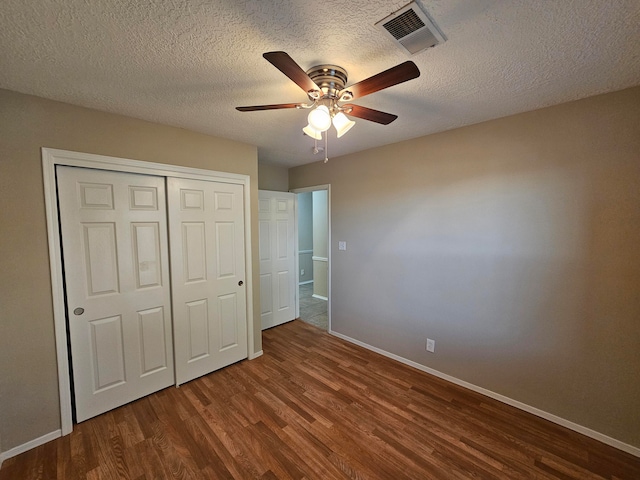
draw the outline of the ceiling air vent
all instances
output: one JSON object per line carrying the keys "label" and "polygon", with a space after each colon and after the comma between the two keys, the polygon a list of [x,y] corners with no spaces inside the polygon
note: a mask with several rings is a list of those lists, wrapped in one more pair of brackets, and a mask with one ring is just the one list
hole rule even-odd
{"label": "ceiling air vent", "polygon": [[444,42],[445,38],[436,26],[419,7],[415,2],[411,3],[378,22],[375,25],[384,29],[387,33],[391,35],[396,43],[411,54],[415,54],[423,50],[437,45]]}

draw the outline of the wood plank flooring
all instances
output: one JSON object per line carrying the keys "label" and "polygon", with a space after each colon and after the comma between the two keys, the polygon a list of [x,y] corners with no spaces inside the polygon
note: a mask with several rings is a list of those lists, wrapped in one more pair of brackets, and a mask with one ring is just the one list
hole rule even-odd
{"label": "wood plank flooring", "polygon": [[167,389],[75,426],[73,433],[6,461],[0,471],[0,480],[57,479],[313,479],[549,479],[640,479],[640,459],[478,394],[456,386],[343,341],[299,320],[265,331],[262,358],[238,363],[177,388]]}

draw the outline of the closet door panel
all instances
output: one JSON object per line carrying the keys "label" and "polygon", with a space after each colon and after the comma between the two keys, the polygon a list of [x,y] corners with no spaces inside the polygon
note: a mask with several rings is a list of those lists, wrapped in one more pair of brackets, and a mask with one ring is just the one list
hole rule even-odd
{"label": "closet door panel", "polygon": [[82,421],[173,384],[174,378],[166,207],[164,177],[70,167],[56,168],[64,266],[76,412],[77,421]]}
{"label": "closet door panel", "polygon": [[244,249],[244,208],[243,185],[174,178],[168,178],[169,227],[171,244],[172,286],[176,374],[176,384],[181,384],[248,357]]}

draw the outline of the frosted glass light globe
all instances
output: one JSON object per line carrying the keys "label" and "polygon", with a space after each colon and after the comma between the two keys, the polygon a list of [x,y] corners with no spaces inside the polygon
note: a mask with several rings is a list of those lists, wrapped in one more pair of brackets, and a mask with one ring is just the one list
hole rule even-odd
{"label": "frosted glass light globe", "polygon": [[308,116],[308,121],[310,126],[315,130],[321,132],[327,131],[331,125],[331,117],[328,109],[325,105],[321,105],[310,112]]}
{"label": "frosted glass light globe", "polygon": [[340,112],[334,116],[333,120],[333,124],[337,132],[337,138],[339,138],[352,128],[355,124],[355,122],[348,119],[348,117],[341,112]]}
{"label": "frosted glass light globe", "polygon": [[311,125],[308,125],[302,129],[304,133],[310,137],[315,139],[316,140],[322,140],[322,136],[320,132],[314,129]]}

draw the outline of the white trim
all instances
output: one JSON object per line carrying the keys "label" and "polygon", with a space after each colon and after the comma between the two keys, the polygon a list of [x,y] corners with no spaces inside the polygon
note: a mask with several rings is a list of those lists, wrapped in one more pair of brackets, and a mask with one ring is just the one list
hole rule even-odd
{"label": "white trim", "polygon": [[307,280],[309,281],[299,282],[298,284],[299,286],[309,284],[315,282],[312,280]]}
{"label": "white trim", "polygon": [[170,177],[176,177],[239,184],[244,186],[245,260],[247,303],[247,326],[248,358],[256,358],[258,352],[254,352],[253,290],[252,285],[251,202],[250,179],[249,175],[222,172],[174,165],[149,162],[54,149],[42,147],[42,159],[50,269],[52,288],[54,322],[60,403],[61,435],[67,435],[73,431],[66,325],[66,313],[64,303],[64,285],[62,271],[59,221],[58,217],[55,166],[62,165]]}
{"label": "white trim", "polygon": [[62,437],[62,431],[59,429],[54,431],[20,445],[13,448],[5,452],[0,453],[0,466],[2,465],[3,461],[16,456],[27,451],[42,445],[58,438]]}
{"label": "white trim", "polygon": [[328,262],[328,258],[324,257],[314,256],[312,256],[312,261],[327,262]]}
{"label": "white trim", "polygon": [[316,294],[312,294],[312,297],[318,299],[326,301],[328,301],[328,297],[323,296]]}
{"label": "white trim", "polygon": [[640,458],[640,448],[630,445],[601,433],[575,423],[508,397],[483,388],[405,358],[378,348],[337,332],[329,330],[329,334],[372,351],[424,372],[435,376],[462,387],[473,391],[537,416],[549,421],[599,441],[613,447]]}
{"label": "white trim", "polygon": [[71,400],[70,369],[69,371],[66,323],[66,314],[64,302],[64,286],[60,239],[59,214],[58,216],[55,170],[56,163],[54,157],[55,153],[43,148],[42,152],[43,172],[49,256],[52,291],[55,337],[57,361],[61,424],[61,432],[63,436],[72,432],[73,428]]}
{"label": "white trim", "polygon": [[305,254],[312,254],[313,252],[313,250],[302,250],[298,251],[299,256],[300,255]]}
{"label": "white trim", "polygon": [[261,350],[252,354],[250,352],[248,359],[251,360],[255,359],[263,355],[263,350]]}

